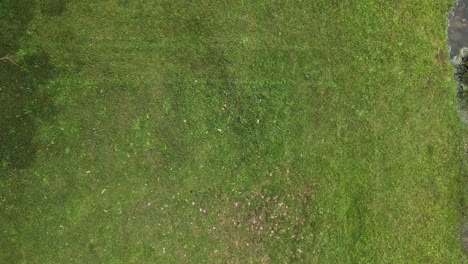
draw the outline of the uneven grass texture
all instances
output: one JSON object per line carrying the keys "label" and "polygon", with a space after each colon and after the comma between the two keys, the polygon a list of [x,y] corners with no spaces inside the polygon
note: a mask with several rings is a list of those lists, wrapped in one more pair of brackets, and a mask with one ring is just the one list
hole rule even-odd
{"label": "uneven grass texture", "polygon": [[456,113],[455,86],[447,60],[437,54],[445,53],[445,16],[450,6],[450,0],[414,1],[347,0],[281,1],[128,1],[124,0],[32,1],[3,0],[0,4],[0,22],[8,29],[1,41],[1,56],[9,52],[20,67],[0,61],[1,136],[0,193],[0,263],[9,263],[449,263],[466,263],[459,236],[466,195],[463,143],[466,131]]}

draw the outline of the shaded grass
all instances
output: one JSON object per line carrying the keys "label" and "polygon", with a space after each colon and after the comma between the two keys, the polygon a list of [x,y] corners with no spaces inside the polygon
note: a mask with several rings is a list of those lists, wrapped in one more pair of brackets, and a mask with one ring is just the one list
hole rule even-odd
{"label": "shaded grass", "polygon": [[34,164],[26,169],[2,170],[1,187],[2,259],[6,262],[233,262],[380,263],[434,263],[467,261],[459,243],[458,228],[461,220],[463,171],[462,126],[457,116],[454,86],[446,64],[433,58],[440,48],[444,49],[445,14],[450,1],[428,3],[368,1],[335,3],[324,1],[281,3],[203,1],[195,4],[183,1],[152,3],[121,1],[83,1],[40,10],[48,4],[41,2],[29,27],[35,38],[22,41],[23,50],[34,52],[36,45],[50,55],[50,62],[62,71],[60,75],[39,85],[40,90],[54,94],[52,105],[58,112],[55,118],[33,118],[39,129],[32,139],[37,148]]}

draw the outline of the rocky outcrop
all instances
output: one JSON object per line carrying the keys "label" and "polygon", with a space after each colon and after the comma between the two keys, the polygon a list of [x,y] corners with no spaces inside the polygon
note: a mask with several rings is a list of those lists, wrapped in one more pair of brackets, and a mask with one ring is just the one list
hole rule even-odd
{"label": "rocky outcrop", "polygon": [[465,48],[460,49],[460,53],[452,58],[451,62],[454,67],[455,71],[454,76],[458,82],[457,87],[458,109],[461,119],[464,123],[468,125],[468,47],[463,47]]}

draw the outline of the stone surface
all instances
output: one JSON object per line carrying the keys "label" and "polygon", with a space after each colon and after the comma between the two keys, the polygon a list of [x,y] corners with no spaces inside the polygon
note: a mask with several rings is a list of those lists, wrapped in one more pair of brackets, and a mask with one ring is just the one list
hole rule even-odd
{"label": "stone surface", "polygon": [[468,0],[460,0],[455,2],[451,11],[449,12],[448,17],[447,39],[449,44],[450,56],[451,59],[458,54],[461,47],[468,47]]}
{"label": "stone surface", "polygon": [[[454,3],[453,7],[448,16],[447,31],[447,38],[450,54],[450,60],[454,68],[454,76],[457,81],[458,112],[461,120],[464,124],[468,125],[468,0],[459,0]],[[465,212],[464,220],[461,226],[460,235],[461,243],[465,251],[468,251],[468,216]],[[468,153],[468,144],[465,144],[465,153]]]}

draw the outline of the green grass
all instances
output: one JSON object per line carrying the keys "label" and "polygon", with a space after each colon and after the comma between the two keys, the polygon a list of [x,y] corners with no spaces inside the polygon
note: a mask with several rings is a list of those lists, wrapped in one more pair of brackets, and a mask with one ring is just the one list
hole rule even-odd
{"label": "green grass", "polygon": [[[456,112],[455,86],[448,63],[436,59],[439,49],[445,50],[445,15],[452,1],[290,1],[195,1],[67,1],[49,0],[27,5],[25,1],[10,1],[0,4],[0,23],[10,25],[0,47],[2,52],[13,54],[20,68],[3,61],[0,65],[1,126],[0,209],[0,263],[279,263],[462,263],[468,261],[460,242],[460,229],[467,196],[463,143],[467,133]],[[26,18],[17,10],[28,8]]]}

